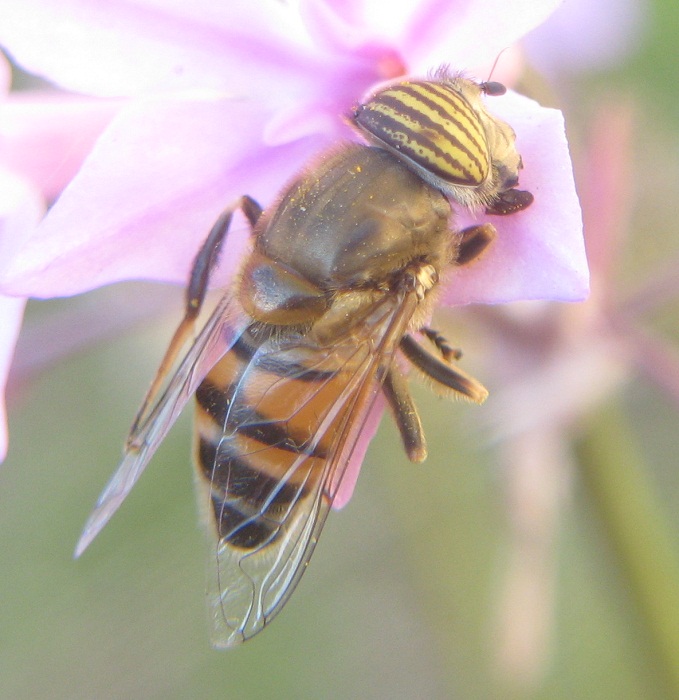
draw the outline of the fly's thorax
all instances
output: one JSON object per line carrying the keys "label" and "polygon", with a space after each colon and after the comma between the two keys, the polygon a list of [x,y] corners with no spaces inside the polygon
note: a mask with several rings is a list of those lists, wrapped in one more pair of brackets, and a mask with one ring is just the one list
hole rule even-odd
{"label": "fly's thorax", "polygon": [[432,258],[437,265],[443,265],[449,238],[450,204],[442,193],[424,181],[385,150],[358,145],[350,145],[330,154],[295,180],[284,193],[277,205],[263,217],[256,233],[255,247],[259,254],[293,271],[320,290],[331,292],[348,288],[378,286],[412,261],[423,256]]}
{"label": "fly's thorax", "polygon": [[240,279],[239,298],[243,309],[253,318],[264,323],[287,326],[308,325],[321,316],[326,310],[329,304],[329,295],[321,288],[309,281],[306,276],[290,266],[272,259],[255,249],[246,262]]}
{"label": "fly's thorax", "polygon": [[521,159],[515,145],[515,134],[510,126],[490,113],[484,103],[484,85],[440,70],[432,80],[408,80],[392,84],[374,93],[354,110],[353,123],[368,140],[393,153],[421,177],[466,207],[472,209],[487,207],[503,192],[517,185]]}

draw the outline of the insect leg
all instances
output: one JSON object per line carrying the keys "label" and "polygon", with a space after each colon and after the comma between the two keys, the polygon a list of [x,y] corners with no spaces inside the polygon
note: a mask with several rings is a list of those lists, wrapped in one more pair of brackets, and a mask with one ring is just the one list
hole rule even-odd
{"label": "insect leg", "polygon": [[444,336],[437,331],[429,327],[424,327],[419,330],[423,334],[432,342],[439,351],[446,362],[450,362],[461,359],[462,353],[461,349],[452,347]]}
{"label": "insect leg", "polygon": [[480,256],[493,241],[497,234],[495,227],[491,224],[485,223],[486,224],[474,225],[463,229],[460,233],[461,236],[458,249],[458,254],[454,264],[460,266],[470,264],[480,257]]}
{"label": "insect leg", "polygon": [[512,214],[523,210],[530,206],[534,200],[534,196],[530,192],[513,189],[510,188],[498,194],[495,199],[486,209],[486,214],[503,215],[501,216]]}
{"label": "insect leg", "polygon": [[248,195],[244,195],[222,213],[212,227],[205,241],[199,250],[193,262],[186,291],[185,313],[172,338],[165,354],[133,424],[130,435],[134,435],[156,397],[164,381],[180,352],[193,333],[195,321],[199,314],[209,285],[210,275],[218,263],[220,252],[229,230],[234,212],[240,208],[253,230],[263,210],[261,206]]}
{"label": "insect leg", "polygon": [[186,307],[184,321],[188,320],[193,321],[199,314],[208,286],[210,275],[217,265],[223,244],[229,230],[233,214],[238,208],[242,211],[253,230],[263,210],[260,205],[248,195],[244,195],[222,213],[218,218],[194,259],[186,292]]}
{"label": "insect leg", "polygon": [[467,397],[477,403],[481,403],[487,398],[488,392],[480,382],[457,368],[443,362],[423,348],[411,335],[405,335],[400,343],[400,348],[411,363],[428,377],[443,388],[452,390],[457,393]]}
{"label": "insect leg", "polygon": [[414,462],[423,462],[427,455],[426,442],[421,423],[417,410],[409,391],[406,378],[397,367],[392,366],[386,375],[382,387],[383,392],[391,408],[394,419],[399,430],[406,453],[409,459]]}

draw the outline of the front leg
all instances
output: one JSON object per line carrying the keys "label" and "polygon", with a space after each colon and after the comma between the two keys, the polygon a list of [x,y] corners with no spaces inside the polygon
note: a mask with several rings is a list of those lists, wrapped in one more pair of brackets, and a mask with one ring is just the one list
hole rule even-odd
{"label": "front leg", "polygon": [[222,213],[216,221],[198,252],[193,262],[186,291],[186,298],[184,315],[172,338],[158,370],[144,400],[131,429],[131,435],[135,433],[149,406],[153,404],[160,389],[182,348],[193,334],[195,321],[199,314],[208,288],[211,274],[217,265],[222,247],[229,230],[234,212],[239,209],[245,214],[252,231],[263,210],[258,203],[248,195],[244,195]]}
{"label": "front leg", "polygon": [[248,195],[244,195],[222,213],[216,221],[194,259],[186,292],[186,304],[184,321],[193,320],[198,316],[208,288],[210,276],[217,265],[223,244],[229,231],[233,215],[236,210],[240,209],[248,220],[252,232],[263,211],[261,206],[252,198]]}
{"label": "front leg", "polygon": [[464,229],[460,232],[460,238],[457,251],[457,256],[453,263],[459,266],[464,266],[475,262],[495,239],[497,235],[497,231],[492,224],[485,223],[468,227]]}

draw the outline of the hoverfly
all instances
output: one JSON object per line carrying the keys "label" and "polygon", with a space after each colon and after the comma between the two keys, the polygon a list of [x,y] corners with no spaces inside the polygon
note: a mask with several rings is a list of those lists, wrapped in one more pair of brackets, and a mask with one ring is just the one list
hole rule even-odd
{"label": "hoverfly", "polygon": [[[434,386],[481,403],[488,394],[483,386],[454,365],[455,353],[440,335],[426,327],[436,285],[445,269],[474,261],[496,234],[489,223],[455,231],[449,198],[466,207],[504,215],[525,209],[534,199],[530,193],[516,189],[521,162],[512,128],[486,111],[482,96],[504,93],[499,83],[478,83],[440,69],[430,80],[404,80],[376,91],[356,107],[349,120],[371,145],[343,144],[294,179],[266,212],[246,194],[220,216],[194,262],[188,286],[185,314],[131,430],[121,464],[96,505],[76,550],[79,556],[119,507],[188,400],[196,395],[196,479],[211,538],[211,609],[215,646],[230,647],[256,634],[281,610],[306,568],[374,400],[381,392],[390,407],[410,460],[421,461],[426,457],[425,438],[402,368],[407,362],[433,381]],[[252,247],[232,288],[222,298],[192,343],[193,328],[234,213],[240,208],[252,229]]]}

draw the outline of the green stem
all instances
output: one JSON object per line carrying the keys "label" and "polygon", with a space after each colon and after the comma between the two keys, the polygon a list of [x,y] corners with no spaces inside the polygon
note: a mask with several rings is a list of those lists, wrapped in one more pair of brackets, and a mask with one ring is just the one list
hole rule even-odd
{"label": "green stem", "polygon": [[671,697],[679,697],[679,565],[676,555],[676,544],[672,539],[668,525],[648,478],[649,471],[632,436],[632,429],[619,407],[608,406],[605,411],[593,416],[586,433],[579,445],[578,454],[585,484],[594,499],[619,559],[631,593],[639,607],[657,658],[667,680]]}

